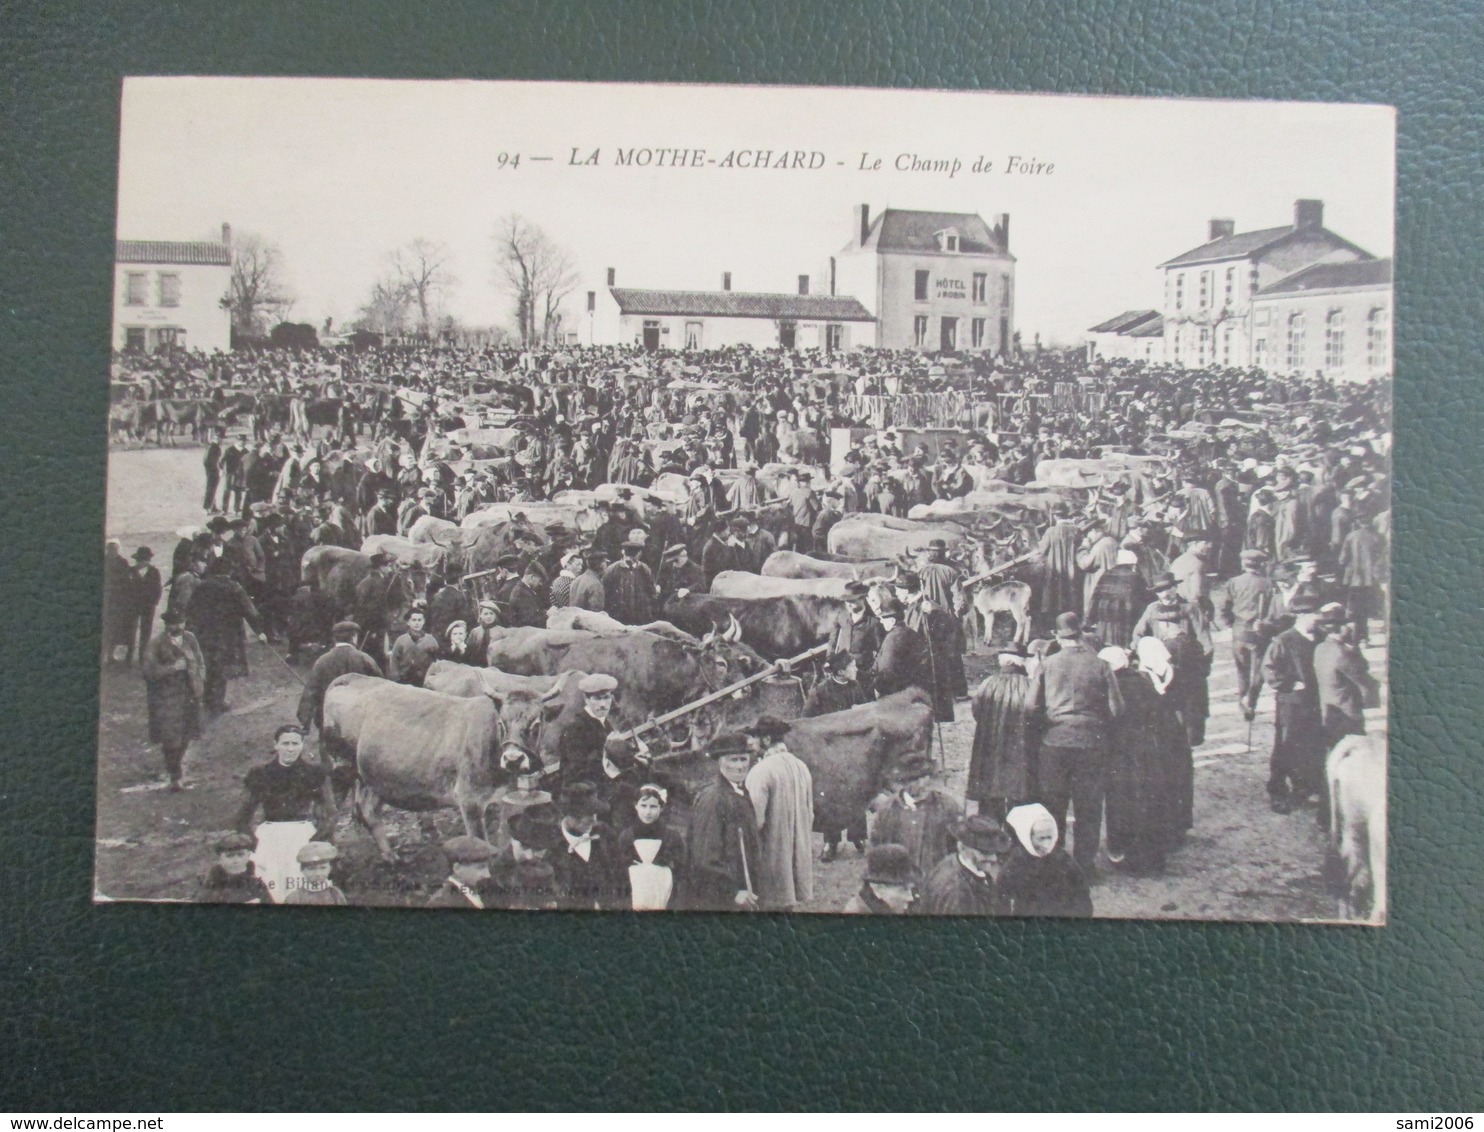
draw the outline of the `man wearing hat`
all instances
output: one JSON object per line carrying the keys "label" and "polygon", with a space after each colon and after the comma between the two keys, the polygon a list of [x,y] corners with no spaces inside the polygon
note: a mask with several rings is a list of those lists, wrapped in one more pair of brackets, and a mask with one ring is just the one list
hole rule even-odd
{"label": "man wearing hat", "polygon": [[754,567],[751,555],[744,541],[748,527],[747,520],[736,515],[711,534],[701,549],[701,568],[704,584],[697,592],[707,592],[716,575],[724,571],[751,571]]}
{"label": "man wearing hat", "polygon": [[613,729],[610,719],[618,686],[617,679],[606,673],[592,673],[583,677],[578,686],[584,698],[583,707],[563,729],[556,748],[560,783],[597,782],[603,774],[602,765],[607,738]]}
{"label": "man wearing hat", "polygon": [[1026,650],[1014,642],[999,646],[995,669],[990,672],[973,695],[972,712],[976,725],[965,790],[966,809],[1001,819],[1011,806],[1034,796],[1036,792],[1028,731],[1028,714],[1031,682],[1026,667]]}
{"label": "man wearing hat", "polygon": [[1068,804],[1076,808],[1075,860],[1092,876],[1100,841],[1105,784],[1104,777],[1112,741],[1114,720],[1122,713],[1122,697],[1109,666],[1101,660],[1083,638],[1080,618],[1073,612],[1065,612],[1056,619],[1057,652],[1047,657],[1034,675],[1027,709],[1033,731],[1040,738],[1037,780],[1039,799],[1055,817],[1059,829],[1066,829]]}
{"label": "man wearing hat", "polygon": [[1263,684],[1262,667],[1263,653],[1274,630],[1276,599],[1274,584],[1266,572],[1266,555],[1261,551],[1249,549],[1241,551],[1242,572],[1227,583],[1220,611],[1221,620],[1232,630],[1232,655],[1237,674],[1238,700],[1244,719],[1252,722]]}
{"label": "man wearing hat", "polygon": [[599,820],[599,811],[607,808],[600,802],[596,786],[590,781],[569,781],[560,795],[562,817],[558,827],[562,841],[551,858],[560,907],[577,910],[600,910],[620,906],[615,889],[615,869],[616,835],[607,823]]}
{"label": "man wearing hat", "polygon": [[495,855],[494,849],[487,841],[466,834],[454,837],[444,842],[442,851],[449,862],[450,874],[438,891],[429,900],[427,906],[431,908],[466,908],[484,909],[486,905],[481,889],[491,878],[491,862]]}
{"label": "man wearing hat", "polygon": [[583,570],[577,574],[572,584],[569,605],[574,608],[598,612],[604,611],[606,607],[606,592],[603,581],[603,577],[606,561],[601,551],[595,546],[588,546],[582,557]]}
{"label": "man wearing hat", "polygon": [[272,902],[268,888],[256,874],[251,856],[255,843],[251,835],[240,832],[231,832],[218,839],[213,846],[216,859],[201,884],[195,899],[203,903],[267,904]]}
{"label": "man wearing hat", "polygon": [[469,633],[466,644],[466,651],[474,665],[485,666],[488,662],[488,652],[491,641],[492,631],[498,624],[498,605],[493,599],[485,598],[478,602],[477,622]]}
{"label": "man wearing hat", "polygon": [[944,855],[952,850],[952,830],[964,812],[957,801],[932,785],[933,765],[926,754],[911,754],[902,759],[890,776],[893,791],[889,801],[880,807],[870,834],[871,845],[898,844],[905,846],[919,875],[926,876]]}
{"label": "man wearing hat", "polygon": [[344,906],[348,903],[344,894],[329,878],[333,863],[339,856],[336,846],[322,841],[311,841],[300,849],[296,856],[300,874],[290,885],[283,904],[296,905]]}
{"label": "man wearing hat", "polygon": [[938,861],[922,884],[919,899],[913,910],[917,915],[994,915],[998,911],[995,883],[1012,843],[999,822],[983,814],[963,818],[954,828],[955,850]]}
{"label": "man wearing hat", "polygon": [[760,855],[755,810],[744,784],[753,759],[747,735],[728,733],[715,738],[707,753],[717,767],[716,777],[699,792],[692,809],[689,841],[686,845],[686,867],[682,875],[683,899],[679,906],[695,910],[725,911],[754,910],[758,907],[757,880]]}
{"label": "man wearing hat", "polygon": [[778,547],[776,537],[761,524],[758,511],[750,510],[739,515],[745,522],[745,533],[743,537],[743,543],[748,553],[749,569],[760,572],[769,557],[777,551]]}
{"label": "man wearing hat", "polygon": [[390,620],[390,594],[397,580],[392,568],[395,560],[390,553],[379,551],[369,557],[370,572],[355,586],[354,614],[353,619],[360,627],[362,649],[384,668],[387,659],[386,638]]}
{"label": "man wearing hat", "polygon": [[814,819],[812,774],[806,764],[787,749],[788,723],[766,714],[746,731],[757,743],[761,757],[751,766],[744,783],[756,814],[760,856],[754,879],[760,907],[766,910],[789,910],[813,898],[812,850]]}
{"label": "man wearing hat", "polygon": [[555,806],[548,801],[532,805],[513,816],[509,822],[510,844],[495,859],[490,871],[487,906],[515,910],[548,910],[560,907],[554,868],[551,861],[564,843]]}
{"label": "man wearing hat", "polygon": [[881,643],[875,659],[872,672],[876,694],[880,698],[913,687],[931,695],[931,668],[926,644],[921,635],[905,623],[903,604],[893,595],[882,600],[876,613],[881,627]]}
{"label": "man wearing hat", "polygon": [[968,695],[968,690],[961,649],[959,623],[948,610],[933,603],[923,594],[919,577],[915,573],[907,572],[899,575],[894,584],[896,596],[904,608],[903,619],[906,625],[920,635],[925,645],[929,667],[929,690],[933,698],[935,719],[940,722],[953,722],[955,718],[955,700]]}
{"label": "man wearing hat", "polygon": [[682,597],[689,593],[705,593],[708,587],[706,578],[700,566],[690,560],[688,550],[684,543],[675,543],[664,550],[658,578],[659,605],[662,610],[674,597]]}
{"label": "man wearing hat", "polygon": [[420,688],[428,670],[438,655],[440,647],[438,639],[426,631],[426,608],[420,603],[410,608],[405,617],[406,631],[396,639],[390,654],[386,672],[388,680]]}
{"label": "man wearing hat", "polygon": [[939,607],[951,612],[959,595],[958,584],[964,576],[962,571],[946,562],[947,547],[944,539],[934,538],[914,552],[915,561],[913,571],[919,579],[922,591],[928,600]]}
{"label": "man wearing hat", "polygon": [[361,533],[363,538],[368,538],[374,535],[394,535],[398,533],[398,520],[395,490],[391,486],[379,488],[375,505],[365,512],[361,521]]}
{"label": "man wearing hat", "polygon": [[654,619],[655,583],[649,567],[638,559],[646,541],[642,531],[634,530],[625,538],[622,548],[622,557],[607,568],[602,579],[605,598],[606,612],[625,625],[644,625]]}
{"label": "man wearing hat", "polygon": [[861,687],[857,678],[855,661],[849,652],[839,651],[827,654],[824,664],[824,674],[806,698],[802,717],[810,718],[845,710],[869,702],[869,698]]}
{"label": "man wearing hat", "polygon": [[1286,814],[1312,794],[1324,792],[1323,764],[1326,750],[1315,667],[1315,651],[1322,632],[1319,624],[1318,603],[1302,594],[1287,608],[1294,625],[1275,636],[1263,662],[1265,682],[1275,690],[1276,705],[1274,738],[1267,789],[1273,811]]}
{"label": "man wearing hat", "polygon": [[131,663],[137,653],[141,660],[153,633],[156,610],[163,592],[163,584],[160,572],[152,563],[153,553],[150,547],[140,546],[133,554],[134,565],[129,574],[127,594],[129,614],[133,621],[128,625],[129,633],[127,660]]}
{"label": "man wearing hat", "polygon": [[1054,616],[1066,611],[1082,612],[1082,575],[1077,563],[1077,552],[1081,536],[1066,504],[1058,504],[1055,520],[1044,533],[1037,548],[1045,563],[1043,584],[1040,588],[1039,610],[1045,616]]}
{"label": "man wearing hat", "polygon": [[915,888],[919,878],[912,865],[911,856],[904,846],[892,844],[873,845],[867,852],[866,869],[861,888],[840,910],[847,914],[888,915],[903,915],[909,912],[915,897]]}
{"label": "man wearing hat", "polygon": [[332,633],[334,643],[330,649],[317,658],[306,677],[298,706],[297,717],[301,726],[307,731],[312,727],[316,729],[322,727],[323,704],[324,696],[330,684],[340,676],[355,673],[378,677],[382,675],[381,669],[369,655],[355,646],[360,633],[360,627],[353,621],[343,620],[334,625]]}
{"label": "man wearing hat", "polygon": [[244,621],[257,633],[260,642],[266,642],[256,608],[242,587],[228,575],[229,564],[225,556],[208,560],[207,573],[192,591],[189,605],[185,611],[187,625],[199,644],[205,665],[203,699],[206,710],[213,715],[221,714],[229,708],[224,698],[229,678],[248,674]]}
{"label": "man wearing hat", "polygon": [[933,491],[937,499],[958,499],[968,495],[973,488],[973,479],[962,466],[955,446],[947,442],[940,449],[939,462],[933,474]]}
{"label": "man wearing hat", "polygon": [[171,792],[183,790],[182,766],[184,754],[189,744],[200,732],[200,710],[205,678],[205,664],[196,638],[185,629],[184,617],[180,613],[166,610],[162,632],[144,647],[140,659],[146,690],[150,740],[161,745]]}
{"label": "man wearing hat", "polygon": [[448,638],[448,630],[454,622],[462,621],[467,626],[476,616],[475,606],[461,586],[436,580],[433,584],[437,587],[432,593],[428,603],[427,630],[438,639],[445,642]]}
{"label": "man wearing hat", "polygon": [[829,641],[831,655],[842,654],[850,656],[854,662],[855,678],[867,700],[875,698],[874,669],[883,634],[879,620],[869,607],[868,600],[870,589],[866,582],[851,580],[845,586],[845,616],[837,619]]}
{"label": "man wearing hat", "polygon": [[812,545],[817,551],[827,547],[829,531],[843,518],[842,500],[843,494],[838,487],[829,487],[821,495],[822,502],[811,528]]}
{"label": "man wearing hat", "polygon": [[515,627],[545,628],[547,604],[544,595],[544,582],[535,561],[525,565],[520,576],[510,589],[506,598],[508,623]]}
{"label": "man wearing hat", "polygon": [[[1353,625],[1347,621],[1345,607],[1338,601],[1322,606],[1319,612],[1325,636],[1315,647],[1314,664],[1326,752],[1346,735],[1365,735],[1364,707],[1377,698],[1379,687],[1355,639]],[[1321,806],[1321,824],[1328,820],[1328,806]]]}

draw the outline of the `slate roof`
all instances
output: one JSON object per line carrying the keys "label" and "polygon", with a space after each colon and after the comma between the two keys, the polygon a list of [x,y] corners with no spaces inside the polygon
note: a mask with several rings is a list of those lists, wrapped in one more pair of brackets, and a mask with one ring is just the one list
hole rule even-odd
{"label": "slate roof", "polygon": [[[1296,232],[1295,225],[1278,227],[1234,234],[1199,246],[1160,264],[1162,268],[1206,263],[1249,257],[1278,244]],[[1321,227],[1312,230],[1327,238],[1334,246],[1350,249],[1366,259],[1374,258],[1367,252],[1327,229]]]}
{"label": "slate roof", "polygon": [[1128,333],[1135,327],[1149,319],[1159,317],[1159,312],[1151,309],[1126,311],[1112,319],[1107,320],[1089,329],[1088,333]]}
{"label": "slate roof", "polygon": [[959,252],[965,254],[1006,254],[1006,250],[995,237],[989,225],[977,214],[893,209],[884,209],[873,221],[864,248],[883,252],[940,253],[936,233],[946,229],[955,229],[959,236]]}
{"label": "slate roof", "polygon": [[855,297],[723,291],[656,290],[614,287],[609,289],[622,313],[631,315],[725,317],[873,322],[874,318]]}
{"label": "slate roof", "polygon": [[1140,323],[1124,332],[1129,336],[1142,338],[1153,337],[1162,337],[1164,332],[1164,322],[1163,317],[1158,315],[1154,318]]}
{"label": "slate roof", "polygon": [[215,265],[229,266],[231,262],[230,248],[223,244],[209,241],[193,242],[142,240],[117,240],[116,245],[116,262],[128,264]]}
{"label": "slate roof", "polygon": [[1283,278],[1257,291],[1257,298],[1311,291],[1355,287],[1369,287],[1390,286],[1393,274],[1391,259],[1376,259],[1353,262],[1315,264]]}

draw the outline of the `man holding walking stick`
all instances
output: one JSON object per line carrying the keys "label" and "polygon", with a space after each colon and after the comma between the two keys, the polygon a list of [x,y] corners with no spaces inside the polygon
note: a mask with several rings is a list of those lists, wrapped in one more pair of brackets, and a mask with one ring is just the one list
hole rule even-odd
{"label": "man holding walking stick", "polygon": [[722,734],[711,745],[707,755],[717,763],[717,777],[699,793],[693,806],[682,906],[696,910],[725,911],[755,911],[759,905],[754,885],[760,854],[754,806],[745,785],[752,758],[747,736],[739,734]]}

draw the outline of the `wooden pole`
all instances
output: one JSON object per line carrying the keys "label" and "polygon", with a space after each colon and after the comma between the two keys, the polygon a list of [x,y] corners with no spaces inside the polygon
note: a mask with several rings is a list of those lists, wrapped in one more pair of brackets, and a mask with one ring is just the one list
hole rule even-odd
{"label": "wooden pole", "polygon": [[828,651],[828,644],[822,644],[784,662],[773,664],[759,672],[708,694],[692,702],[653,718],[631,730],[615,733],[612,738],[622,740],[630,739],[680,718],[777,673],[785,662],[791,667],[805,662]]}

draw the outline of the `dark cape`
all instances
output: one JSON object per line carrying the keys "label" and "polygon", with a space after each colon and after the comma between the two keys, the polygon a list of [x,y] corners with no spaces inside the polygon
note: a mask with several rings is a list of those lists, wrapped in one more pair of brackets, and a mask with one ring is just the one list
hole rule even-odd
{"label": "dark cape", "polygon": [[990,673],[976,693],[972,707],[976,725],[965,793],[965,797],[986,806],[992,799],[1021,800],[1031,797],[1035,790],[1027,731],[1027,708],[1032,682],[1024,672],[1002,670]]}

